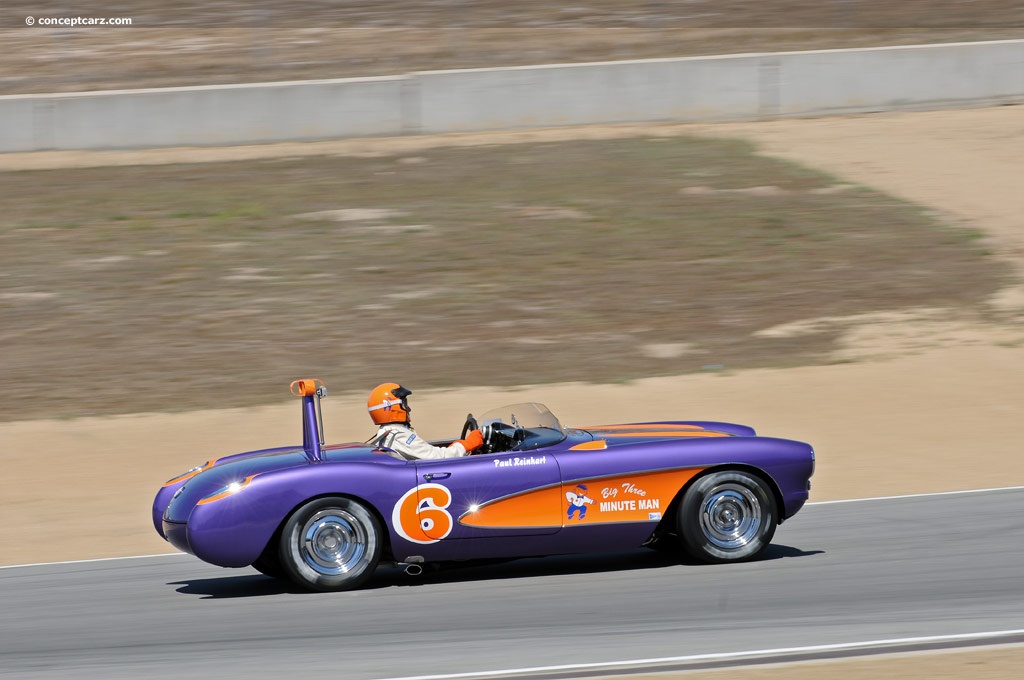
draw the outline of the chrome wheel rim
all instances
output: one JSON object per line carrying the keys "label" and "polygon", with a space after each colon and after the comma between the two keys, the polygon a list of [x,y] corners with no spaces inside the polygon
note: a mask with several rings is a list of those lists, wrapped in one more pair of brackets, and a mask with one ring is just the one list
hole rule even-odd
{"label": "chrome wheel rim", "polygon": [[701,507],[700,518],[701,530],[708,541],[718,548],[724,550],[737,550],[746,546],[757,537],[762,523],[762,506],[758,496],[750,489],[740,484],[724,484],[714,488],[704,499]]}
{"label": "chrome wheel rim", "polygon": [[366,528],[358,518],[345,510],[337,508],[329,508],[315,513],[303,526],[300,543],[300,552],[304,562],[316,572],[326,575],[339,575],[348,573],[357,568],[362,562],[369,549],[369,534]]}

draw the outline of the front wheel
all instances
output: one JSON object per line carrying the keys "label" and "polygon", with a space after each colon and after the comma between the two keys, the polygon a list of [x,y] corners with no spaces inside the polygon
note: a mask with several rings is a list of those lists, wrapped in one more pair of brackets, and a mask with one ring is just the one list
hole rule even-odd
{"label": "front wheel", "polygon": [[328,497],[310,501],[293,513],[284,526],[280,541],[281,562],[289,578],[302,587],[320,591],[341,591],[359,587],[370,577],[379,562],[382,550],[382,531],[379,521],[373,513],[357,501],[341,497]]}
{"label": "front wheel", "polygon": [[251,566],[258,571],[263,574],[270,577],[283,580],[289,578],[281,564],[277,547],[277,542],[272,543],[273,548],[264,551]]}
{"label": "front wheel", "polygon": [[758,477],[742,471],[724,471],[713,473],[701,478],[687,491],[679,508],[677,519],[678,529],[686,550],[692,557],[705,562],[727,562],[751,560],[763,553],[769,545],[777,527],[777,515],[774,495]]}

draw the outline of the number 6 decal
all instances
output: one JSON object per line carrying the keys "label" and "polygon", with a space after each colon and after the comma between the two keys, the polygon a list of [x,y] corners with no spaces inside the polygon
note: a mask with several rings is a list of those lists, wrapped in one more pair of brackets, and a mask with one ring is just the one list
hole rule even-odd
{"label": "number 6 decal", "polygon": [[452,499],[451,492],[444,486],[437,484],[425,484],[408,490],[394,506],[392,517],[393,526],[398,534],[409,541],[422,544],[434,543],[444,538],[450,533],[454,523],[451,515],[446,509],[450,504]]}

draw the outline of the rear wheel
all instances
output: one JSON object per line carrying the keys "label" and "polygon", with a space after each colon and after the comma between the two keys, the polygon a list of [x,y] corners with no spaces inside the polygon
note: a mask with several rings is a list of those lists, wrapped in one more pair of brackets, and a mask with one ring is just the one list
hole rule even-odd
{"label": "rear wheel", "polygon": [[380,523],[374,514],[359,502],[344,497],[329,497],[311,501],[297,510],[284,525],[280,541],[280,553],[282,565],[289,578],[302,587],[322,591],[340,591],[359,587],[370,577],[379,562],[382,549],[382,532]]}
{"label": "rear wheel", "polygon": [[679,508],[677,518],[678,529],[686,551],[693,557],[704,562],[728,562],[749,560],[758,557],[769,546],[777,525],[777,514],[774,496],[761,479],[749,473],[732,470],[712,473],[701,478],[687,491]]}

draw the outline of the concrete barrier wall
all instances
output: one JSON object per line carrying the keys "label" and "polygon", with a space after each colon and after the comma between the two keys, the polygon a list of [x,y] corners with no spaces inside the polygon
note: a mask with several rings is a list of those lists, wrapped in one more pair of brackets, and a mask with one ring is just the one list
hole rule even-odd
{"label": "concrete barrier wall", "polygon": [[1024,102],[1024,40],[669,59],[428,72],[389,77],[42,95],[0,96],[0,152],[52,149],[96,149],[264,143],[349,137],[642,121],[711,121]]}
{"label": "concrete barrier wall", "polygon": [[756,117],[759,113],[759,71],[762,58],[754,54],[708,58],[633,61],[570,65],[432,72],[415,74],[419,81],[421,106],[420,131],[431,132],[636,121],[681,120],[718,120]]}
{"label": "concrete barrier wall", "polygon": [[782,116],[914,108],[940,108],[947,105],[1024,102],[1024,41],[995,42],[793,53],[775,55],[778,62],[778,109],[770,113]]}
{"label": "concrete barrier wall", "polygon": [[48,149],[96,149],[263,143],[291,140],[401,134],[403,129],[403,91],[407,77],[392,77],[219,86],[0,97],[0,152]]}

